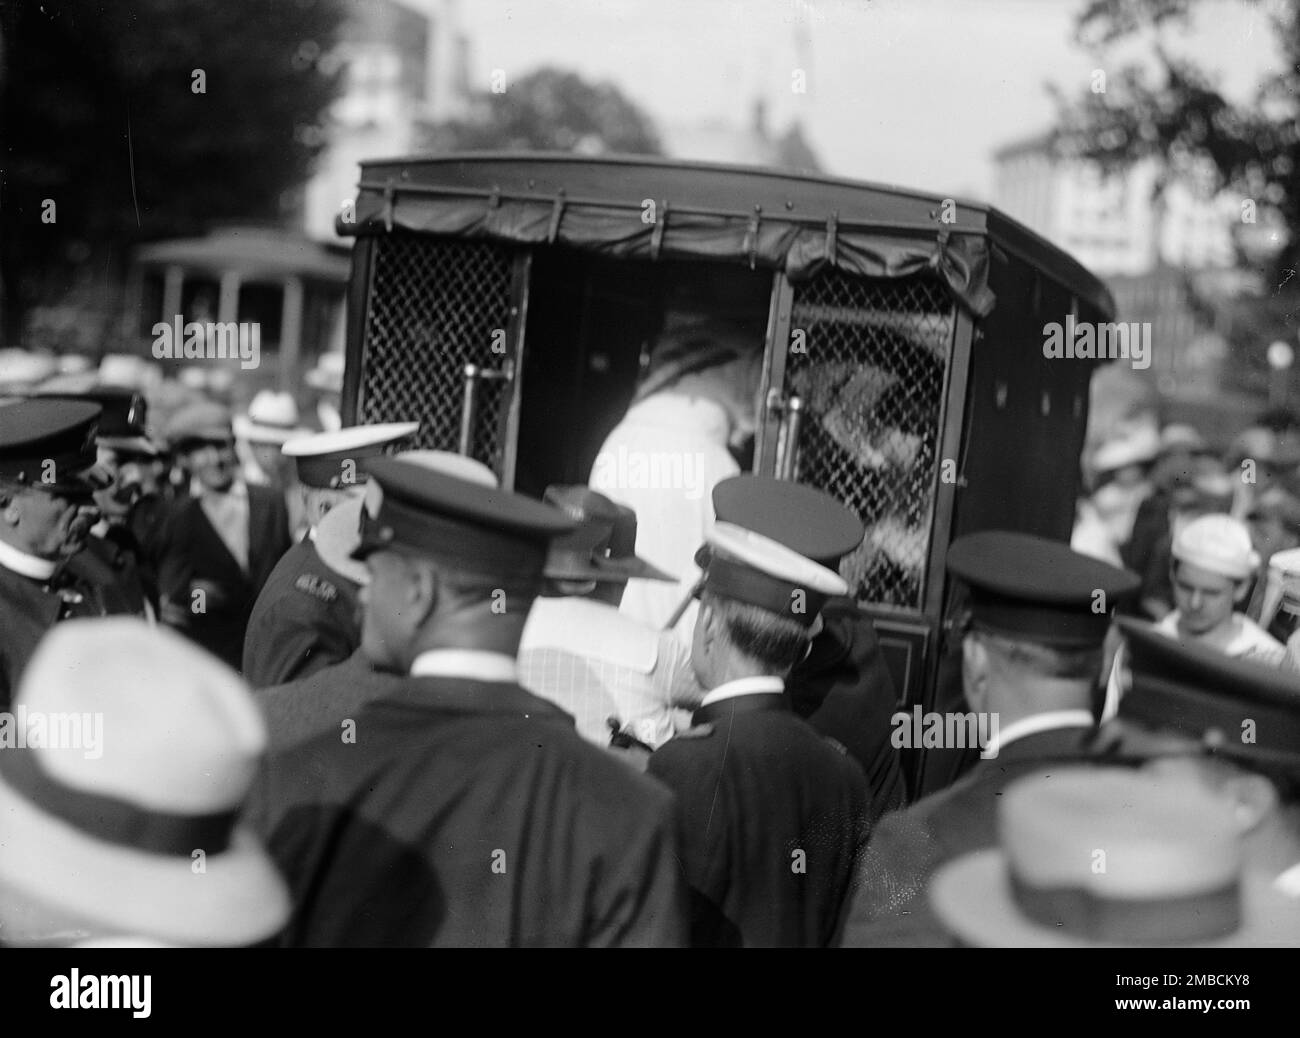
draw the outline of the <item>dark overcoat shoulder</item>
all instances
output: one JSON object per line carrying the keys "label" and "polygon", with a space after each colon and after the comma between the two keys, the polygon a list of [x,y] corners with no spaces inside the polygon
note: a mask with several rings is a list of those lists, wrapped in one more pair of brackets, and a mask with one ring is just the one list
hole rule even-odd
{"label": "dark overcoat shoulder", "polygon": [[1014,741],[993,759],[981,760],[955,784],[882,819],[858,861],[854,896],[841,941],[846,946],[945,946],[953,942],[932,912],[925,892],[936,868],[966,853],[997,846],[997,807],[1004,789],[1017,779],[1039,776],[1046,780],[1062,767],[1095,759],[1091,747],[1095,729],[1081,726],[1048,730]]}
{"label": "dark overcoat shoulder", "polygon": [[681,866],[691,892],[692,943],[699,946],[822,946],[832,942],[849,889],[854,858],[867,836],[869,803],[864,773],[852,760],[789,710],[751,710],[745,700],[768,698],[751,696],[709,705],[694,716],[709,727],[672,739],[649,757],[648,771],[676,793],[684,853]]}
{"label": "dark overcoat shoulder", "polygon": [[253,791],[248,814],[289,883],[295,909],[283,940],[290,946],[673,946],[685,943],[685,903],[676,865],[678,853],[669,791],[576,735],[570,716],[516,685],[456,678],[406,678],[396,689],[364,706],[347,730],[336,729],[281,753],[272,753]]}
{"label": "dark overcoat shoulder", "polygon": [[253,605],[243,647],[243,675],[252,688],[263,688],[298,680],[349,658],[359,646],[358,585],[325,564],[311,540],[305,539],[292,546],[276,563]]}

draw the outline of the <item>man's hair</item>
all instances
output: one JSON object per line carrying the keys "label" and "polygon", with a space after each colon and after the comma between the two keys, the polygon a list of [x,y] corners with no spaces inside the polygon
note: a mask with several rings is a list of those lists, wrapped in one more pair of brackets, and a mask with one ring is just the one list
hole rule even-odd
{"label": "man's hair", "polygon": [[512,614],[526,614],[535,598],[540,594],[543,586],[543,576],[486,574],[468,569],[449,556],[431,555],[403,551],[399,553],[408,565],[431,568],[436,572],[442,594],[449,595],[458,602],[467,604],[498,601],[503,593],[505,612]]}
{"label": "man's hair", "polygon": [[719,616],[728,640],[737,651],[759,663],[776,674],[785,674],[803,657],[811,640],[808,629],[796,621],[750,604],[738,602],[707,591],[701,597],[702,606],[709,608]]}
{"label": "man's hair", "polygon": [[303,485],[302,496],[305,517],[312,526],[317,525],[327,512],[347,500],[352,494],[345,488],[325,488]]}
{"label": "man's hair", "polygon": [[1101,645],[1078,648],[1060,648],[1033,641],[1018,640],[977,627],[973,629],[991,653],[1008,668],[1023,671],[1053,679],[1095,681],[1099,676],[1103,661],[1103,649]]}

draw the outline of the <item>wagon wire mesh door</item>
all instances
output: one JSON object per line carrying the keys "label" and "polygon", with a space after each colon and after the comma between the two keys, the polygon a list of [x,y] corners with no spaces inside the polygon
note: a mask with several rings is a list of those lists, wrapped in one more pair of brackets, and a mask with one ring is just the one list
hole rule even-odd
{"label": "wagon wire mesh door", "polygon": [[954,313],[950,293],[930,274],[901,280],[869,280],[828,271],[795,286],[790,322],[792,344],[802,341],[804,348],[788,350],[784,379],[786,393],[802,399],[795,480],[826,490],[853,510],[868,528],[862,546],[842,560],[840,570],[858,601],[910,611],[923,609],[935,505],[936,475],[946,379],[953,335]]}
{"label": "wagon wire mesh door", "polygon": [[[360,423],[419,419],[421,427],[407,447],[455,451],[459,449],[467,363],[495,372],[515,359],[512,326],[512,277],[514,250],[498,245],[395,232],[376,239],[369,312],[366,319]],[[511,401],[512,383],[505,379],[479,379],[470,455],[502,475],[505,419]]]}

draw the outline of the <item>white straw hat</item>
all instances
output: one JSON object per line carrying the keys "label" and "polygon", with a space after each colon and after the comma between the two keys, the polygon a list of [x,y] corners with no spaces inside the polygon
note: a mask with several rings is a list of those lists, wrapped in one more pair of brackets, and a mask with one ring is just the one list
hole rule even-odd
{"label": "white straw hat", "polygon": [[[187,945],[248,945],[270,937],[283,926],[290,908],[286,886],[257,837],[236,820],[267,742],[264,723],[246,686],[231,669],[176,634],[132,617],[65,621],[49,631],[25,672],[13,711],[28,745],[0,748],[0,881],[11,891],[84,919],[107,931]],[[61,739],[53,739],[55,719],[60,719]],[[36,739],[38,721],[46,736]]]}

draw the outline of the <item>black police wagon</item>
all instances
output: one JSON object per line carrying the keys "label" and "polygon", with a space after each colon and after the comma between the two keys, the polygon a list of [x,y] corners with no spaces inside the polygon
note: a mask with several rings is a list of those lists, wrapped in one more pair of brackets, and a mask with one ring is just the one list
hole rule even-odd
{"label": "black police wagon", "polygon": [[[462,451],[494,467],[505,485],[536,496],[550,482],[585,482],[601,442],[627,409],[670,296],[684,286],[766,326],[763,396],[751,470],[821,487],[857,511],[869,533],[841,571],[876,624],[904,709],[931,708],[956,609],[942,561],[949,542],[964,533],[999,527],[1068,540],[1073,520],[1093,361],[1045,357],[1044,324],[1112,320],[1114,303],[1104,285],[1068,255],[993,208],[895,187],[758,169],[652,159],[541,154],[466,154],[364,162],[356,205],[338,218],[339,233],[355,237],[349,293],[344,418],[349,423],[420,418],[418,446]],[[913,751],[905,761],[913,793],[947,783],[952,765]]]}

